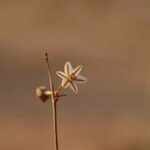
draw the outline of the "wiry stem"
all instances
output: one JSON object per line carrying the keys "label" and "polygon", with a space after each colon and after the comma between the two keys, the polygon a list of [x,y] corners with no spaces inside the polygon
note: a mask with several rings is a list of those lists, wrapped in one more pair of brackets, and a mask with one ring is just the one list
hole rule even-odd
{"label": "wiry stem", "polygon": [[58,150],[58,136],[57,123],[57,108],[56,101],[52,101],[53,113],[53,120],[54,134],[55,146],[55,150]]}
{"label": "wiry stem", "polygon": [[54,87],[52,79],[52,75],[50,67],[48,58],[48,54],[46,52],[45,54],[46,66],[48,74],[49,80],[49,84],[50,88],[52,91],[52,101],[54,98]]}
{"label": "wiry stem", "polygon": [[54,91],[54,85],[53,84],[51,71],[48,58],[48,54],[46,52],[45,54],[46,66],[48,74],[49,80],[50,91],[52,91],[51,97],[52,101],[52,105],[53,117],[53,121],[54,135],[55,146],[55,150],[58,150],[58,139],[57,124],[57,113],[56,102],[58,101],[55,100]]}
{"label": "wiry stem", "polygon": [[62,88],[61,84],[57,89],[57,91],[60,91]]}

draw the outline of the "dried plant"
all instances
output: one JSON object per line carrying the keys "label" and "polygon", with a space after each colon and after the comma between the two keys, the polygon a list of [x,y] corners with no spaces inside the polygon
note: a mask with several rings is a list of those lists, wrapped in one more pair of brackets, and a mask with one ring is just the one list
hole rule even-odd
{"label": "dried plant", "polygon": [[49,84],[50,88],[49,90],[44,86],[38,87],[36,90],[36,94],[39,99],[43,102],[48,101],[46,100],[50,99],[52,103],[53,119],[54,138],[55,146],[55,150],[59,150],[58,142],[58,138],[57,121],[57,102],[61,96],[67,96],[64,94],[60,94],[60,90],[69,87],[76,93],[78,93],[78,89],[76,84],[84,83],[88,81],[87,80],[84,76],[78,74],[81,72],[82,68],[81,64],[74,69],[73,70],[71,63],[67,61],[64,67],[64,72],[60,71],[57,71],[56,73],[62,80],[61,84],[55,89],[52,77],[52,74],[51,69],[49,63],[48,56],[48,52],[47,54],[46,52],[44,57],[47,71],[49,80]]}

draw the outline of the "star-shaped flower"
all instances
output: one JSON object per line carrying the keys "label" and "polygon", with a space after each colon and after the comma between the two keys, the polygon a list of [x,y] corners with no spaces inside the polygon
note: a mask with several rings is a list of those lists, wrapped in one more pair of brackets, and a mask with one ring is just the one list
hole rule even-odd
{"label": "star-shaped flower", "polygon": [[78,89],[76,84],[84,83],[88,81],[87,80],[84,76],[78,74],[81,72],[82,68],[82,66],[80,65],[78,66],[74,69],[73,69],[71,64],[70,62],[66,62],[65,66],[64,67],[64,72],[60,71],[57,71],[56,73],[62,80],[61,86],[64,88],[66,88],[70,86],[71,89],[76,93],[78,93]]}

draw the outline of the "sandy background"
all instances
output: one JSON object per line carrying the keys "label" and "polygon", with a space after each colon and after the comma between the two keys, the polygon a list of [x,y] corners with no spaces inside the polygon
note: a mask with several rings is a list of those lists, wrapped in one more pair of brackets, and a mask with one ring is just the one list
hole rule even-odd
{"label": "sandy background", "polygon": [[[52,116],[50,102],[42,103],[35,97],[35,88],[40,85],[44,85],[48,86],[46,73],[42,58],[42,50],[47,50],[50,56],[52,65],[55,70],[62,70],[65,62],[68,61],[72,62],[73,66],[80,64],[84,65],[82,74],[88,78],[88,83],[79,87],[80,91],[78,95],[73,94],[69,89],[64,92],[69,95],[58,103],[59,137],[60,150],[150,150],[150,63],[150,0],[57,0],[0,0],[0,150],[54,150],[52,130]],[[60,81],[56,76],[55,81],[57,86]]]}

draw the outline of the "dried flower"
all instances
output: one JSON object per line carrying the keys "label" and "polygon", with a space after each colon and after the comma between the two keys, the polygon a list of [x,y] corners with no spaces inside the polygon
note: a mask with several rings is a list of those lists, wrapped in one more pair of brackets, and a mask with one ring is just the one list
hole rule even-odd
{"label": "dried flower", "polygon": [[78,66],[74,69],[73,69],[71,64],[70,62],[66,62],[65,66],[64,67],[64,72],[60,71],[57,71],[56,73],[62,80],[61,86],[64,88],[66,88],[70,86],[71,89],[76,93],[78,93],[78,89],[76,83],[78,84],[87,82],[87,79],[83,76],[78,74],[81,72],[82,68],[82,66],[80,65]]}
{"label": "dried flower", "polygon": [[50,97],[51,93],[48,89],[47,91],[47,88],[45,86],[41,86],[37,88],[36,91],[36,96],[41,100],[44,102]]}

